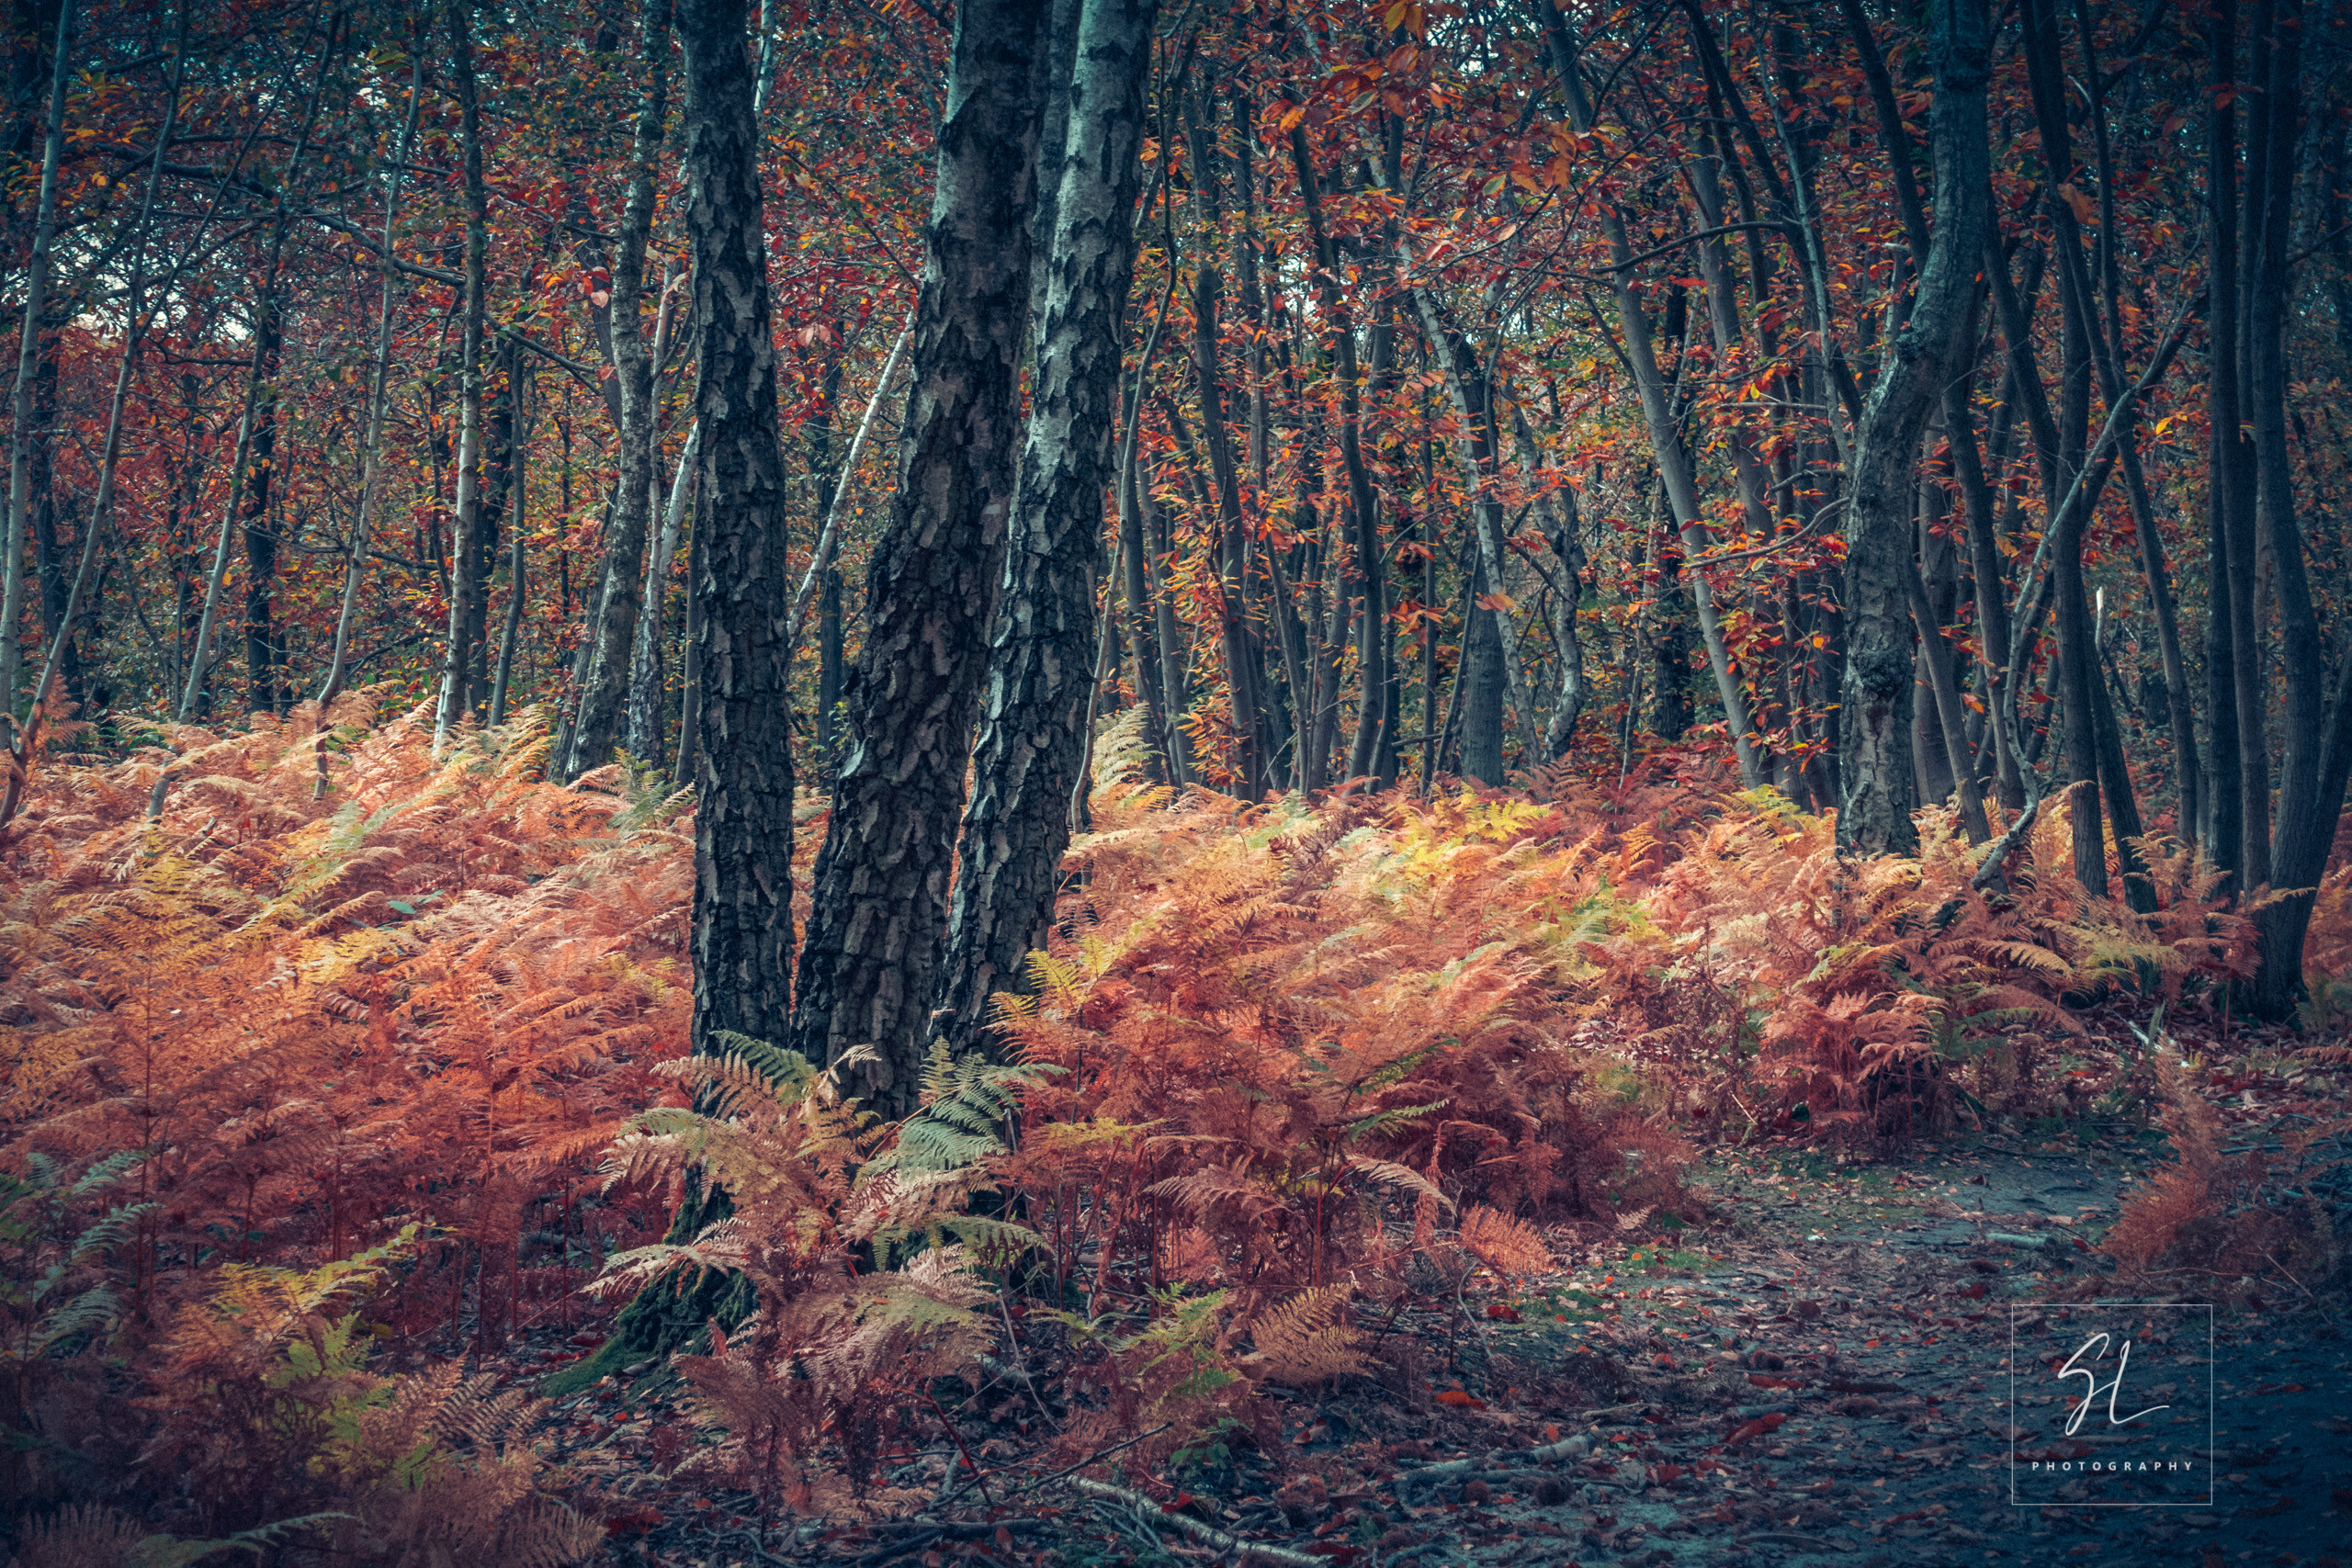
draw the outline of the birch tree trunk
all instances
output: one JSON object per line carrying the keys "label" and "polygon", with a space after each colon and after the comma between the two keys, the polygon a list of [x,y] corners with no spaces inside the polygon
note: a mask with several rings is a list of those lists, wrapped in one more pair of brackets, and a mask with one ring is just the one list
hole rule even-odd
{"label": "birch tree trunk", "polygon": [[913,346],[913,385],[900,444],[899,494],[867,570],[867,635],[844,688],[850,749],[839,770],[825,841],[817,859],[790,1043],[802,1055],[832,1067],[858,1050],[843,1086],[884,1117],[903,1115],[915,1104],[927,1020],[946,922],[951,858],[1020,456],[1019,364],[1026,337],[1031,266],[1029,231],[1044,85],[1034,65],[1046,47],[1047,0],[967,0],[958,6]]}
{"label": "birch tree trunk", "polygon": [[1069,829],[1069,800],[1086,747],[1086,715],[1096,656],[1093,573],[1101,554],[1103,491],[1112,476],[1119,415],[1125,305],[1135,265],[1135,212],[1142,179],[1143,97],[1157,0],[1086,0],[1079,23],[1054,228],[1046,255],[1031,406],[973,765],[975,792],[965,814],[933,1031],[960,1051],[983,1044],[989,998],[997,991],[1027,992],[1026,954],[1045,947]]}
{"label": "birch tree trunk", "polygon": [[609,761],[623,725],[631,657],[642,600],[653,475],[654,400],[653,368],[641,315],[645,265],[659,183],[658,164],[668,106],[666,62],[669,0],[643,0],[639,49],[646,78],[634,133],[631,174],[611,276],[609,354],[614,371],[617,467],[603,580],[594,618],[588,628],[579,713],[559,773],[569,780]]}

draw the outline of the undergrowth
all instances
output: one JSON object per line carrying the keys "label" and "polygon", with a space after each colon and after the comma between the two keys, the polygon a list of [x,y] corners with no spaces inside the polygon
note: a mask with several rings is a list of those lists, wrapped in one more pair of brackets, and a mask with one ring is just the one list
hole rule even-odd
{"label": "undergrowth", "polygon": [[[1566,1251],[1704,1218],[1680,1178],[1698,1144],[1790,1134],[1864,1145],[2088,1108],[2061,1056],[2096,1001],[2195,1010],[2249,967],[2248,927],[2185,852],[2151,841],[2155,914],[2082,895],[2063,807],[2042,818],[1992,895],[1946,817],[1927,812],[1919,860],[1843,859],[1827,824],[1674,754],[1598,783],[1560,769],[1508,792],[1397,793],[1261,805],[1115,783],[1097,792],[1054,938],[1025,997],[1001,998],[997,1061],[934,1059],[915,1117],[877,1124],[811,1066],[755,1040],[687,1059],[689,809],[611,770],[563,789],[538,780],[548,738],[535,715],[433,756],[421,714],[377,719],[365,694],[232,735],[184,734],[160,818],[144,816],[161,756],[43,773],[0,845],[1,1082],[1,1479],[22,1561],[187,1562],[229,1543],[297,1542],[311,1561],[577,1562],[600,1540],[600,1477],[548,1464],[531,1445],[532,1404],[481,1373],[518,1331],[595,1322],[612,1299],[731,1271],[751,1281],[758,1309],[676,1359],[712,1439],[673,1461],[806,1514],[890,1506],[884,1457],[955,1429],[949,1408],[989,1380],[1036,1405],[1058,1466],[1116,1461],[1131,1475],[1275,1438],[1264,1391],[1375,1379],[1412,1405],[1449,1398],[1398,1313],[1459,1300],[1476,1280],[1544,1272]],[[2320,1269],[2320,1244],[2213,1135],[2158,1052],[2108,1093],[2170,1106],[2180,1156],[2109,1244],[2130,1269]],[[695,1237],[657,1240],[687,1179],[724,1189],[733,1212]],[[2343,874],[2321,891],[2313,952],[2347,951]],[[947,1484],[986,1487],[967,1453]]]}

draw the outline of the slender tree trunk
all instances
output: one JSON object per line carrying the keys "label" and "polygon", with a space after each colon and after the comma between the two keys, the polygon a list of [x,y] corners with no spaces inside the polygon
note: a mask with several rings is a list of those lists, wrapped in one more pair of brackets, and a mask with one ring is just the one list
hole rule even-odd
{"label": "slender tree trunk", "polygon": [[630,662],[641,605],[654,466],[655,407],[654,370],[642,321],[645,264],[659,186],[659,161],[668,108],[667,66],[668,0],[641,0],[640,52],[645,82],[634,134],[631,174],[611,276],[609,355],[614,372],[617,479],[613,496],[603,581],[588,637],[578,716],[560,775],[572,779],[609,761],[624,723]]}
{"label": "slender tree trunk", "polygon": [[1128,389],[1118,462],[1118,502],[1121,586],[1130,624],[1128,641],[1133,649],[1136,689],[1144,701],[1160,781],[1181,789],[1187,781],[1182,735],[1175,727],[1162,660],[1159,656],[1150,555],[1146,544],[1145,505],[1137,460],[1141,411],[1151,361],[1161,335],[1174,291],[1175,262],[1171,240],[1168,284]]}
{"label": "slender tree trunk", "polygon": [[1102,499],[1116,449],[1126,300],[1135,265],[1135,211],[1142,180],[1143,98],[1157,0],[1085,0],[1069,94],[1068,157],[1058,170],[1055,226],[1046,255],[1030,415],[973,764],[974,790],[962,824],[946,949],[933,1029],[959,1051],[984,1044],[989,997],[999,991],[1027,992],[1026,954],[1045,947],[1069,832],[1069,804],[1087,745],[1086,719],[1097,661],[1094,574],[1101,553]]}
{"label": "slender tree trunk", "polygon": [[[1196,258],[1193,273],[1192,358],[1209,472],[1207,518],[1219,595],[1218,634],[1227,676],[1230,731],[1235,746],[1236,793],[1249,800],[1260,799],[1270,786],[1270,759],[1261,662],[1249,632],[1245,582],[1239,567],[1246,525],[1241,511],[1238,469],[1227,424],[1220,347],[1224,276],[1209,252]],[[1222,230],[1223,159],[1216,151],[1215,121],[1196,93],[1186,92],[1184,103],[1193,196],[1204,203],[1211,231]],[[1181,431],[1180,419],[1172,400],[1162,400],[1172,432]],[[1179,446],[1192,445],[1179,433]]]}
{"label": "slender tree trunk", "polygon": [[[212,638],[230,560],[232,536],[248,479],[256,415],[270,382],[265,373],[272,359],[263,352],[270,345],[258,340],[249,364],[240,415],[228,496],[182,693],[175,713],[176,722],[189,724],[206,693]],[[257,293],[257,315],[264,318],[281,308],[276,299],[291,217],[289,200],[316,119],[327,76],[327,62],[324,57],[282,178],[270,240],[266,252]],[[151,795],[149,814],[152,818],[161,813],[169,775],[167,769],[159,773]]]}
{"label": "slender tree trunk", "polygon": [[685,500],[697,457],[699,425],[690,428],[674,473],[658,533],[646,560],[643,604],[633,642],[628,705],[627,750],[641,761],[658,761],[667,750],[663,739],[666,703],[662,669],[662,626],[671,573],[684,519]]}
{"label": "slender tree trunk", "polygon": [[[41,647],[54,641],[72,618],[66,612],[74,578],[58,529],[59,509],[53,491],[59,367],[55,353],[45,348],[36,367],[33,441],[29,456],[30,531],[40,596]],[[85,697],[79,649],[70,633],[61,648],[58,681],[69,701],[80,705]],[[37,692],[36,702],[46,694]]]}
{"label": "slender tree trunk", "polygon": [[[1637,295],[1633,268],[1634,250],[1622,214],[1612,207],[1602,211],[1601,222],[1611,261],[1617,313],[1650,442],[1688,559],[1705,552],[1702,513],[1692,463],[1659,366],[1648,316]],[[1742,684],[1734,668],[1713,591],[1702,569],[1693,566],[1685,574],[1743,782],[1751,788],[1769,781],[1752,734],[1753,726]],[[1540,7],[1547,41],[1568,101],[1571,120],[1580,133],[1591,130],[1591,114],[1577,68],[1577,51],[1566,17],[1547,5]],[[1910,662],[1905,657],[1903,669],[1907,682]]]}
{"label": "slender tree trunk", "polygon": [[[841,584],[838,571],[829,564],[821,570],[818,621],[819,677],[816,706],[814,770],[819,779],[827,779],[837,747],[835,705],[839,700],[842,648]],[[812,563],[823,545],[822,536],[833,508],[842,478],[833,452],[834,416],[847,355],[839,352],[830,360],[820,379],[821,400],[802,426],[813,491],[811,552]]]}
{"label": "slender tree trunk", "polygon": [[[2233,874],[2239,890],[2250,890],[2267,881],[2269,868],[2267,750],[2263,667],[2255,586],[2258,533],[2253,466],[2242,432],[2240,220],[2236,163],[2236,29],[2234,0],[2214,0],[2209,23],[2211,96],[2208,120],[2210,235],[2208,412],[2212,441],[2210,503],[2218,539],[2214,615],[2227,625],[2227,657],[2209,648],[2209,671],[2229,671],[2231,691],[2211,693],[2216,831],[2211,847],[2218,863]],[[2223,717],[2233,720],[2232,733],[2223,738]]]}
{"label": "slender tree trunk", "polygon": [[510,393],[514,434],[506,476],[511,497],[509,511],[510,550],[508,595],[503,615],[495,676],[491,694],[487,722],[493,728],[505,723],[528,586],[528,537],[526,473],[531,421],[529,405],[536,378],[524,370],[518,358],[513,366],[514,378]]}
{"label": "slender tree trunk", "polygon": [[435,749],[437,755],[465,715],[479,667],[476,634],[483,589],[480,532],[482,518],[481,474],[484,412],[483,356],[487,285],[487,194],[482,173],[481,118],[471,38],[473,0],[448,0],[447,17],[453,55],[453,83],[459,105],[467,209],[463,313],[459,367],[461,405],[450,576],[449,615],[441,691],[435,716]]}
{"label": "slender tree trunk", "polygon": [[1330,344],[1326,352],[1336,362],[1340,397],[1340,452],[1348,483],[1350,534],[1362,605],[1356,623],[1361,694],[1357,728],[1351,744],[1346,777],[1374,776],[1382,787],[1394,783],[1394,739],[1384,725],[1391,649],[1387,623],[1384,560],[1379,540],[1377,503],[1361,450],[1360,378],[1352,318],[1345,301],[1337,252],[1323,215],[1320,187],[1303,123],[1293,124],[1289,141],[1300,192],[1316,253],[1317,279]]}
{"label": "slender tree trunk", "polygon": [[[1485,585],[1481,597],[1505,595],[1507,552],[1504,510],[1498,489],[1499,441],[1493,424],[1493,389],[1474,348],[1444,321],[1427,288],[1410,291],[1455,408],[1461,434],[1457,448],[1476,554]],[[1522,755],[1531,765],[1551,760],[1542,752],[1545,727],[1540,723],[1527,681],[1518,626],[1506,610],[1479,605],[1492,616],[1506,691],[1521,731]],[[1490,784],[1501,783],[1498,760],[1494,778],[1474,773]]]}
{"label": "slender tree trunk", "polygon": [[254,332],[261,382],[242,527],[246,566],[243,626],[250,705],[255,711],[277,711],[284,696],[277,677],[282,660],[274,643],[273,607],[278,540],[267,519],[276,464],[278,392],[283,331],[283,305],[274,294],[260,302]]}
{"label": "slender tree trunk", "polygon": [[677,756],[669,776],[677,785],[685,785],[696,779],[703,697],[701,643],[704,600],[693,587],[708,566],[707,531],[700,521],[702,484],[698,471],[695,483],[695,521],[689,549],[682,679],[681,718]]}
{"label": "slender tree trunk", "polygon": [[[421,38],[411,37],[412,75],[408,105],[394,162],[387,174],[382,251],[386,258],[362,451],[360,492],[353,515],[340,601],[334,628],[328,672],[321,687],[319,700],[322,717],[342,690],[376,496],[380,478],[380,450],[388,402],[388,385],[395,316],[397,272],[390,261],[399,209],[400,186],[413,143],[421,103],[424,57]],[[322,793],[326,784],[326,756],[322,749],[319,756],[318,789]]]}
{"label": "slender tree trunk", "polygon": [[56,227],[56,179],[62,141],[69,42],[74,17],[72,0],[63,0],[57,15],[52,74],[33,244],[28,270],[12,412],[8,505],[6,534],[5,587],[0,587],[0,712],[15,726],[15,694],[21,654],[18,643],[23,588],[22,574],[30,503],[30,458],[35,423],[32,406],[51,255]]}
{"label": "slender tree trunk", "polygon": [[899,495],[867,570],[867,634],[843,694],[852,742],[838,775],[802,950],[791,1043],[807,1058],[835,1066],[854,1051],[861,1060],[842,1074],[846,1086],[878,1113],[897,1116],[913,1109],[947,908],[948,876],[1020,455],[1018,367],[1026,334],[1031,267],[1029,228],[1044,83],[1034,64],[1046,46],[1046,0],[966,0],[956,10],[948,107],[937,142],[937,174],[914,336],[914,384],[900,445]]}

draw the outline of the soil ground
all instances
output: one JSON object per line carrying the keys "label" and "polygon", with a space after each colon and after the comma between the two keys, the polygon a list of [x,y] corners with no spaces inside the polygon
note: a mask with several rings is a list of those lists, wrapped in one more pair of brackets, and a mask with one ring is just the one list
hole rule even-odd
{"label": "soil ground", "polygon": [[[1472,1568],[1476,1565],[2037,1564],[2331,1565],[2352,1553],[2352,1336],[2318,1303],[2261,1295],[2187,1312],[2108,1304],[2082,1284],[2105,1264],[2091,1253],[2130,1181],[2164,1152],[2157,1134],[2114,1129],[2035,1147],[1981,1138],[1884,1162],[1846,1162],[1796,1148],[1715,1156],[1693,1175],[1717,1219],[1703,1226],[1563,1250],[1580,1266],[1533,1281],[1480,1281],[1403,1325],[1428,1345],[1435,1372],[1418,1393],[1363,1385],[1285,1407],[1291,1450],[1280,1470],[1254,1452],[1209,1454],[1156,1503],[1081,1495],[1057,1483],[1000,1506],[923,1507],[899,1520],[767,1522],[747,1495],[665,1495],[659,1476],[678,1444],[670,1393],[607,1384],[564,1407],[574,1442],[641,1473],[642,1514],[620,1521],[610,1560],[633,1564],[912,1563],[1265,1561],[1270,1547],[1352,1568]],[[2061,1359],[2095,1331],[2134,1342],[2117,1404],[2102,1387],[2079,1430],[2066,1432]],[[1033,1449],[1037,1436],[1009,1399],[964,1432],[986,1462]],[[889,1477],[911,1501],[949,1475],[956,1450],[943,1444]],[[2154,1443],[2181,1472],[2158,1506],[2139,1472]]]}

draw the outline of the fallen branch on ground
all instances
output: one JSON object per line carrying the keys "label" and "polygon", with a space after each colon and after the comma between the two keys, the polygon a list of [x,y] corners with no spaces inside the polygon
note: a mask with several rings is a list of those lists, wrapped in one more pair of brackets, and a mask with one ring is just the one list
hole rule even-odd
{"label": "fallen branch on ground", "polygon": [[1212,1527],[1187,1515],[1168,1512],[1147,1496],[1126,1489],[1080,1477],[1072,1483],[1084,1495],[1124,1504],[1146,1514],[1211,1548],[1219,1554],[1232,1553],[1290,1564],[1296,1568],[1329,1568],[1329,1559],[1271,1545],[1247,1541]]}

